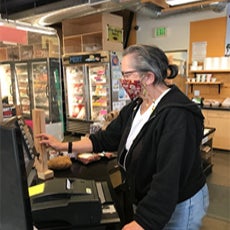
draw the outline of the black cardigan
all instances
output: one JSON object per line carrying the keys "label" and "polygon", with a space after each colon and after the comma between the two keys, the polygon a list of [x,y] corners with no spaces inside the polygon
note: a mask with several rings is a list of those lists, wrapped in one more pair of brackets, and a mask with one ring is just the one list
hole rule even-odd
{"label": "black cardigan", "polygon": [[[120,164],[124,179],[130,189],[130,194],[133,203],[137,204],[137,208],[134,218],[145,230],[152,229],[156,230],[162,229],[169,220],[177,204],[191,197],[202,188],[205,183],[205,177],[203,173],[201,159],[200,146],[203,135],[203,116],[198,106],[186,97],[176,86],[172,86],[170,91],[162,98],[150,117],[137,136],[127,154],[125,165]],[[93,146],[93,152],[110,151],[118,151],[118,163],[123,158],[125,143],[130,130],[133,119],[138,108],[143,100],[137,99],[126,106],[121,110],[117,119],[111,122],[105,131],[101,131],[90,136]]]}

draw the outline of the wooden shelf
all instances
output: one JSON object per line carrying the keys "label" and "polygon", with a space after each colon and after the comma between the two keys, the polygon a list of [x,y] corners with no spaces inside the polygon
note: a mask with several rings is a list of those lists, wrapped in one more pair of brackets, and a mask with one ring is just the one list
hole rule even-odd
{"label": "wooden shelf", "polygon": [[7,48],[3,47],[5,48],[0,48],[0,61],[6,61],[7,59]]}
{"label": "wooden shelf", "polygon": [[102,33],[101,29],[100,31],[94,32],[90,32],[82,34],[79,34],[71,35],[63,37],[64,40],[73,39],[78,38],[84,36],[91,36],[99,34],[103,34]]}
{"label": "wooden shelf", "polygon": [[[43,36],[37,33],[33,33],[33,35],[29,35],[29,39],[28,37],[29,43],[26,45],[22,45],[20,44],[12,46],[12,45],[7,46],[3,47],[0,47],[0,61],[21,61],[34,59],[39,58],[57,58],[60,56],[59,51],[59,45],[58,38],[56,37]],[[31,34],[32,32],[28,33]]]}
{"label": "wooden shelf", "polygon": [[191,94],[193,91],[193,85],[218,85],[218,92],[220,95],[220,87],[223,83],[219,81],[215,81],[217,82],[187,82],[185,83],[191,86]]}
{"label": "wooden shelf", "polygon": [[62,22],[63,40],[63,52],[64,56],[76,53],[86,52],[105,51],[123,51],[123,43],[118,41],[111,41],[111,39],[108,39],[109,33],[109,28],[112,29],[112,28],[120,30],[121,33],[123,29],[123,17],[114,14],[104,13],[100,13],[79,18],[67,19]]}
{"label": "wooden shelf", "polygon": [[[199,41],[204,41],[207,43],[206,52],[206,57],[208,58],[219,57],[223,57],[223,50],[218,47],[225,47],[226,25],[226,17],[219,17],[217,18],[207,19],[203,20],[190,22],[189,39],[189,50],[192,51],[193,49],[193,45]],[[200,91],[200,97],[207,98],[213,98],[218,100],[222,100],[230,95],[230,69],[225,68],[221,69],[213,65],[209,66],[205,65],[204,60],[200,61],[198,59],[198,66],[205,66],[200,70],[191,69],[193,62],[193,57],[197,55],[192,52],[189,52],[188,62],[189,68],[188,74],[191,78],[196,76],[193,75],[200,74],[212,74],[212,78],[216,78],[218,82],[219,81],[224,84],[218,85],[209,84],[205,85],[192,84],[185,84],[188,88],[192,86]],[[187,92],[189,98],[192,98],[194,95],[190,93],[190,88]],[[218,86],[220,86],[221,91],[218,95]],[[218,31],[218,36],[216,36],[216,31]],[[209,29],[212,28],[212,30]]]}
{"label": "wooden shelf", "polygon": [[198,84],[203,85],[201,84],[210,85],[223,84],[223,83],[219,81],[214,81],[216,82],[186,82],[186,84],[192,84],[190,85],[194,84]]}
{"label": "wooden shelf", "polygon": [[230,70],[192,70],[189,72],[194,73],[230,73]]}

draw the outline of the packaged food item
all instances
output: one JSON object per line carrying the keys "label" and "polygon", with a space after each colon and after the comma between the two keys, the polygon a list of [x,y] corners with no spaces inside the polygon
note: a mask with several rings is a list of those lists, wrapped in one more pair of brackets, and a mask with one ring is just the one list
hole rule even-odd
{"label": "packaged food item", "polygon": [[226,100],[225,98],[221,104],[221,106],[226,108],[230,108],[230,97],[227,97]]}

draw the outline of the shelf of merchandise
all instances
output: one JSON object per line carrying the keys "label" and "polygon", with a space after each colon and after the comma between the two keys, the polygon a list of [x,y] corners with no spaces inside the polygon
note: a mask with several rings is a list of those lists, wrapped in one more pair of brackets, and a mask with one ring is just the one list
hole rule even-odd
{"label": "shelf of merchandise", "polygon": [[220,95],[220,90],[221,86],[223,83],[219,81],[213,82],[188,82],[188,81],[185,83],[191,86],[191,94],[193,91],[193,86],[196,85],[217,85],[218,87],[218,92]]}

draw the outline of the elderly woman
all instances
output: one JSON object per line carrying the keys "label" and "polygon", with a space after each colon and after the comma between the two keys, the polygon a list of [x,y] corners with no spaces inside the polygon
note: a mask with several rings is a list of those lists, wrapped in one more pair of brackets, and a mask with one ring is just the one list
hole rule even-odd
{"label": "elderly woman", "polygon": [[171,79],[175,77],[178,71],[177,66],[169,64],[167,57],[162,50],[154,46],[140,45],[134,45],[129,47],[124,51],[122,61],[122,74],[121,83],[132,101],[122,109],[117,118],[110,123],[106,129],[91,135],[87,138],[71,143],[61,143],[51,136],[46,134],[40,134],[41,142],[59,151],[69,149],[76,153],[87,152],[118,151],[118,164],[119,164],[129,201],[133,209],[133,214],[127,223],[124,223],[123,230],[157,230],[161,229],[168,230],[172,229],[181,230],[198,230],[208,207],[208,190],[202,168],[200,146],[203,135],[203,116],[197,105],[191,101],[174,85],[166,85],[166,79]]}

